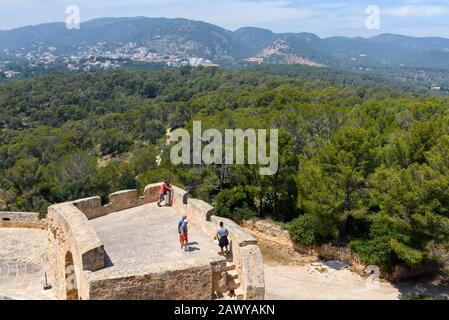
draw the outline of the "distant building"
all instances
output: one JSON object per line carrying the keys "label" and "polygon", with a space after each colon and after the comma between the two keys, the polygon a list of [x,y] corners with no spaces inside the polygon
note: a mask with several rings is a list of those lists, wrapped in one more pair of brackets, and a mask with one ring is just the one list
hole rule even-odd
{"label": "distant building", "polygon": [[12,71],[5,71],[4,74],[6,78],[12,78],[20,74],[20,72]]}
{"label": "distant building", "polygon": [[189,65],[193,67],[197,67],[203,65],[204,63],[204,59],[202,58],[190,58],[189,61]]}
{"label": "distant building", "polygon": [[218,64],[214,64],[211,60],[209,60],[202,58],[190,58],[188,62],[189,65],[193,67],[197,67],[201,66],[208,67],[219,67],[219,65]]}
{"label": "distant building", "polygon": [[79,67],[76,66],[72,64],[70,64],[66,67],[71,71],[74,71],[79,70]]}

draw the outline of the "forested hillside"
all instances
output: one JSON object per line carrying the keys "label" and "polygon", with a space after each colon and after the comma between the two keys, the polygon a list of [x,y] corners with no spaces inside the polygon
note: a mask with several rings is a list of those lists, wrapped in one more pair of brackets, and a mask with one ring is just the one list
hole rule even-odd
{"label": "forested hillside", "polygon": [[[322,78],[292,69],[230,71],[186,67],[174,70],[148,71],[119,71],[65,75],[52,75],[0,84],[0,210],[20,210],[45,212],[49,204],[100,194],[104,200],[109,192],[142,186],[173,176],[175,184],[185,187],[195,196],[215,204],[219,214],[236,219],[268,217],[288,223],[292,238],[302,244],[307,245],[331,242],[348,246],[367,263],[380,265],[386,271],[398,264],[416,266],[428,261],[447,259],[449,240],[449,97],[436,98],[384,88],[365,81],[349,82],[329,76]],[[169,152],[165,135],[167,128],[190,127],[193,120],[201,120],[204,128],[279,128],[280,169],[275,176],[259,176],[257,166],[172,166],[168,158]],[[162,151],[162,164],[158,166],[155,159]]]}
{"label": "forested hillside", "polygon": [[68,30],[64,23],[50,23],[7,30],[0,30],[0,60],[15,61],[27,61],[26,54],[32,52],[35,59],[44,52],[61,61],[72,56],[84,56],[83,52],[96,53],[97,57],[108,55],[118,49],[130,49],[130,45],[143,48],[161,56],[175,56],[181,58],[201,57],[213,60],[223,66],[247,65],[249,57],[267,63],[323,65],[351,70],[361,67],[379,68],[379,66],[401,68],[405,67],[449,70],[449,39],[434,37],[413,37],[391,34],[383,34],[368,38],[333,37],[321,38],[312,33],[275,33],[266,29],[247,27],[232,31],[204,22],[185,19],[149,18],[145,17],[133,17],[129,18],[103,18],[87,21],[81,24],[79,30]]}

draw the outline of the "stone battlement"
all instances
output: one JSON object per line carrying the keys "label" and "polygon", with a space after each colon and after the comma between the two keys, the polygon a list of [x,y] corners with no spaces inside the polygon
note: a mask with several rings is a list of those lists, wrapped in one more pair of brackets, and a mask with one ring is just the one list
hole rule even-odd
{"label": "stone battlement", "polygon": [[[49,233],[48,252],[51,269],[51,281],[56,296],[61,299],[207,299],[216,298],[230,290],[237,290],[239,299],[264,299],[264,284],[263,259],[255,238],[244,231],[231,220],[217,217],[213,207],[201,200],[189,198],[185,190],[175,187],[168,207],[159,208],[154,204],[158,200],[161,183],[146,186],[142,196],[138,195],[137,190],[126,190],[111,194],[109,203],[103,206],[99,197],[95,197],[59,204],[49,207],[47,220]],[[179,252],[176,228],[179,217],[186,213],[191,224],[189,228],[190,252]],[[219,249],[214,237],[220,221],[224,222],[230,233],[232,256],[224,257],[218,255]]]}
{"label": "stone battlement", "polygon": [[39,219],[39,213],[23,212],[0,212],[0,228],[20,228],[39,229],[43,230],[47,228],[46,219]]}

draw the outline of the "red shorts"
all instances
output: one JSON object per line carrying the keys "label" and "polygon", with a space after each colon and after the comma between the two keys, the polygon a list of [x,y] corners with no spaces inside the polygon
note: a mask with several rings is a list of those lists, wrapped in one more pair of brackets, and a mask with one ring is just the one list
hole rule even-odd
{"label": "red shorts", "polygon": [[188,243],[188,236],[186,235],[180,235],[180,242],[182,243],[186,242],[184,243]]}

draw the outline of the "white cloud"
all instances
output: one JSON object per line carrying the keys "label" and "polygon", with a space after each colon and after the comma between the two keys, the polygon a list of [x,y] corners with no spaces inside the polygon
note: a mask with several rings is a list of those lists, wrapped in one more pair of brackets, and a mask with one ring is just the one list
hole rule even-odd
{"label": "white cloud", "polygon": [[449,7],[438,6],[418,5],[405,5],[407,6],[395,7],[388,8],[382,10],[382,12],[392,16],[404,18],[411,17],[431,17],[445,14],[449,13]]}

